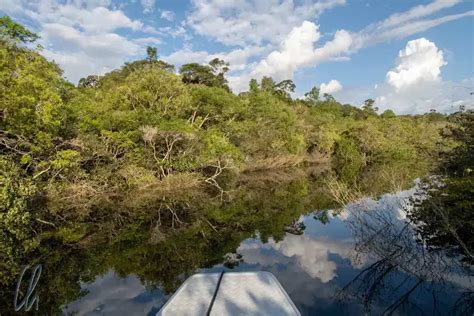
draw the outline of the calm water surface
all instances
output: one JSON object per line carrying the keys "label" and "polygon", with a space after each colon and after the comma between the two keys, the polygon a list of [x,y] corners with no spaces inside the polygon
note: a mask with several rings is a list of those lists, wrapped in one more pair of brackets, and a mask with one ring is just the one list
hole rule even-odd
{"label": "calm water surface", "polygon": [[[230,259],[222,258],[221,263],[208,267],[203,267],[194,272],[215,272],[223,269],[237,271],[269,271],[276,276],[303,315],[359,315],[366,314],[423,315],[472,314],[473,269],[460,265],[456,257],[448,257],[441,251],[428,253],[416,237],[413,225],[406,218],[406,211],[411,209],[408,198],[414,194],[415,188],[395,194],[384,194],[378,201],[367,199],[349,205],[341,212],[309,210],[289,227],[281,240],[275,241],[272,237],[262,240],[257,232],[255,237],[242,240]],[[63,307],[63,312],[81,315],[154,315],[173,293],[134,274],[124,275],[110,270],[90,281],[81,283],[83,296]],[[181,283],[186,278],[182,274]]]}

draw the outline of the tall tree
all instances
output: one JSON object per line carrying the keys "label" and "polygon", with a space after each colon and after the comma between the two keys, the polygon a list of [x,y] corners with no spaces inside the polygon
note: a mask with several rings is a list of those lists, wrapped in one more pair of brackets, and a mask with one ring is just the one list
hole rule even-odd
{"label": "tall tree", "polygon": [[384,111],[381,115],[382,118],[391,118],[396,117],[396,114],[390,109],[388,109]]}
{"label": "tall tree", "polygon": [[222,74],[224,75],[226,73],[230,70],[229,65],[229,63],[225,62],[225,61],[218,58],[215,58],[209,62],[210,67],[213,69],[213,73],[217,76],[217,75]]}
{"label": "tall tree", "polygon": [[287,100],[291,99],[291,93],[295,91],[296,86],[292,80],[284,80],[275,85],[275,93],[282,98]]}
{"label": "tall tree", "polygon": [[365,113],[371,115],[377,115],[378,107],[376,107],[374,106],[375,102],[373,99],[369,98],[370,99],[365,100],[363,105],[362,108]]}
{"label": "tall tree", "polygon": [[86,77],[80,79],[78,83],[78,87],[83,88],[94,88],[98,86],[100,78],[100,76],[96,75],[90,75]]}
{"label": "tall tree", "polygon": [[259,89],[259,85],[256,79],[251,79],[249,83],[249,91],[255,93],[256,91],[257,93]]}
{"label": "tall tree", "polygon": [[216,78],[215,81],[215,86],[221,87],[226,89],[226,90],[230,91],[230,90],[227,84],[228,82],[226,78],[225,79],[225,74],[230,70],[229,65],[229,63],[225,62],[225,61],[218,58],[215,58],[209,62],[210,67],[213,69],[213,72]]}
{"label": "tall tree", "polygon": [[275,90],[275,86],[276,84],[274,80],[270,77],[268,77],[264,76],[261,80],[261,85],[260,83],[261,90],[268,92],[272,92],[272,94]]}
{"label": "tall tree", "polygon": [[315,86],[309,92],[305,93],[306,100],[312,105],[316,105],[319,101],[320,88],[319,90],[319,88]]}
{"label": "tall tree", "polygon": [[15,22],[7,16],[0,17],[0,41],[12,41],[16,43],[28,43],[35,42],[39,37],[38,35],[30,31],[22,25]]}
{"label": "tall tree", "polygon": [[324,93],[323,95],[324,101],[329,102],[336,102],[335,98],[330,94],[328,93]]}
{"label": "tall tree", "polygon": [[154,62],[158,60],[157,48],[155,47],[147,46],[147,61],[152,62]]}
{"label": "tall tree", "polygon": [[182,81],[187,84],[202,84],[212,86],[214,77],[212,70],[209,66],[196,63],[191,63],[187,64],[183,64],[179,71],[182,77]]}
{"label": "tall tree", "polygon": [[179,71],[182,77],[182,82],[189,84],[203,84],[212,87],[218,87],[223,88],[229,91],[230,90],[227,84],[227,80],[225,77],[225,73],[229,71],[229,64],[222,60],[215,58],[209,62],[209,65],[203,65],[196,63],[185,64],[181,67]]}
{"label": "tall tree", "polygon": [[292,80],[284,80],[278,83],[277,83],[270,77],[264,76],[261,80],[260,87],[254,78],[250,82],[250,90],[254,92],[259,90],[270,93],[284,100],[288,100],[291,99],[291,93],[294,92],[296,86]]}

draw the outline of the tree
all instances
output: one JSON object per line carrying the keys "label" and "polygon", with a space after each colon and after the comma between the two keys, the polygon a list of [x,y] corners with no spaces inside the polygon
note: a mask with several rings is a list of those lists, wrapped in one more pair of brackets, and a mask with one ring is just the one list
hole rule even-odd
{"label": "tree", "polygon": [[312,105],[316,105],[319,101],[320,88],[319,90],[319,88],[315,86],[309,92],[305,93],[306,100]]}
{"label": "tree", "polygon": [[362,108],[365,113],[369,115],[377,115],[378,107],[374,107],[375,101],[375,100],[368,98],[370,99],[365,100],[363,105]]}
{"label": "tree", "polygon": [[323,96],[325,102],[336,102],[335,98],[330,94],[326,93],[324,93]]}
{"label": "tree", "polygon": [[8,41],[10,40],[16,43],[31,43],[36,41],[39,37],[38,35],[30,31],[22,25],[15,22],[8,16],[0,17],[0,41]]}
{"label": "tree", "polygon": [[454,256],[461,256],[462,260],[471,264],[474,263],[474,237],[472,233],[474,229],[474,201],[472,197],[474,193],[474,112],[469,110],[450,114],[449,121],[453,124],[443,133],[443,137],[458,142],[457,147],[441,156],[442,160],[436,173],[444,175],[442,182],[434,181],[425,181],[421,183],[424,190],[422,197],[414,199],[414,207],[411,212],[409,218],[423,224],[415,226],[426,244],[430,250],[448,249],[447,254]]}
{"label": "tree", "polygon": [[474,110],[468,110],[464,112],[453,113],[449,119],[455,125],[449,128],[451,137],[454,140],[460,144],[453,150],[446,154],[444,165],[443,167],[448,174],[460,176],[461,175],[467,175],[474,176],[474,164],[473,160],[474,154]]}
{"label": "tree", "polygon": [[149,46],[147,46],[147,61],[152,62],[156,62],[158,60],[157,49],[157,48]]}
{"label": "tree", "polygon": [[295,91],[296,86],[292,80],[284,80],[275,85],[274,89],[276,94],[284,99],[290,100],[291,98],[291,93]]}
{"label": "tree", "polygon": [[276,84],[274,80],[270,77],[268,77],[264,76],[261,80],[261,82],[260,86],[262,91],[271,92],[273,93],[275,90],[275,86]]}
{"label": "tree", "polygon": [[212,87],[218,87],[223,88],[230,91],[225,77],[225,73],[229,71],[229,64],[222,60],[215,58],[209,62],[209,65],[202,65],[197,63],[193,63],[185,64],[181,67],[179,71],[182,76],[182,82],[189,84],[203,84]]}
{"label": "tree", "polygon": [[220,74],[224,74],[223,75],[229,71],[229,63],[225,62],[225,61],[218,58],[215,58],[209,62],[209,64],[213,70],[213,72],[216,76]]}
{"label": "tree", "polygon": [[294,91],[296,87],[296,86],[292,80],[284,80],[277,84],[276,84],[275,88],[278,90],[284,91],[289,93]]}
{"label": "tree", "polygon": [[[278,83],[273,80],[273,78],[264,76],[261,80],[260,89],[263,91],[268,92],[286,101],[291,100],[291,95],[290,93],[294,92],[295,87],[296,87],[292,80],[284,80]],[[258,87],[256,80],[251,82],[251,89],[254,85],[254,89]]]}
{"label": "tree", "polygon": [[259,85],[256,79],[251,79],[249,83],[249,91],[253,93],[258,92],[259,90]]}
{"label": "tree", "polygon": [[396,117],[396,114],[391,110],[389,109],[385,111],[381,114],[381,117],[387,119],[387,118],[391,118]]}
{"label": "tree", "polygon": [[229,63],[228,63],[223,60],[216,58],[209,62],[209,64],[212,69],[215,76],[215,81],[214,86],[225,88],[226,90],[230,91],[230,90],[227,84],[228,82],[226,78],[225,79],[225,74],[230,70],[229,65]]}
{"label": "tree", "polygon": [[212,86],[214,77],[212,70],[209,66],[203,65],[196,63],[191,63],[187,64],[183,64],[179,71],[182,77],[182,81],[187,84],[202,84]]}
{"label": "tree", "polygon": [[140,60],[134,61],[130,63],[125,63],[121,70],[119,70],[113,71],[119,76],[126,76],[131,73],[144,68],[147,67],[156,67],[165,70],[169,72],[174,72],[174,65],[170,64],[167,63],[161,60],[150,61],[148,59],[144,60]]}
{"label": "tree", "polygon": [[369,98],[370,99],[368,99],[364,101],[364,105],[363,108],[373,108],[373,106],[375,102],[374,100]]}
{"label": "tree", "polygon": [[[149,46],[147,48],[147,58],[144,60],[148,63],[152,64],[153,66],[157,66],[162,69],[167,71],[174,72],[174,66],[165,62],[161,60],[158,60],[158,55],[157,48]],[[142,61],[138,61],[134,63],[141,62]]]}
{"label": "tree", "polygon": [[35,170],[36,164],[45,164],[56,144],[58,138],[68,133],[69,126],[66,109],[63,98],[69,93],[63,93],[69,89],[61,76],[62,72],[58,65],[47,60],[36,51],[28,48],[15,49],[22,43],[31,42],[35,40],[37,36],[22,26],[12,21],[7,17],[2,17],[1,22],[2,37],[10,40],[6,46],[2,40],[0,44],[0,103],[0,153],[23,158],[29,165],[31,170]]}
{"label": "tree", "polygon": [[94,88],[98,86],[100,78],[100,76],[96,75],[89,75],[89,76],[82,78],[79,80],[78,85],[79,88]]}

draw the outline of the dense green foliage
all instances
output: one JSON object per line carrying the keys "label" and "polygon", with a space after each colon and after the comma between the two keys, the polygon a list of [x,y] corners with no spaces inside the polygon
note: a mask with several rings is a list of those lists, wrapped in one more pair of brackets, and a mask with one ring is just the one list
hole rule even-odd
{"label": "dense green foliage", "polygon": [[225,73],[230,70],[228,69],[229,64],[217,58],[215,58],[209,62],[209,65],[203,65],[196,63],[185,64],[180,68],[179,73],[181,74],[183,82],[189,84],[200,84],[209,86],[222,88],[228,91],[231,91],[227,85],[227,81],[225,78]]}
{"label": "dense green foliage", "polygon": [[30,31],[22,25],[15,22],[8,16],[0,17],[0,39],[4,42],[14,41],[14,43],[21,43],[34,42],[39,38],[38,35]]}
{"label": "dense green foliage", "polygon": [[431,250],[448,249],[453,256],[461,255],[466,262],[474,263],[474,198],[474,115],[472,111],[454,113],[450,119],[456,123],[448,132],[446,136],[457,140],[459,145],[443,157],[443,162],[440,166],[438,172],[442,177],[425,181],[426,192],[420,197],[414,201],[415,208],[410,217],[419,223],[418,229],[421,236]]}

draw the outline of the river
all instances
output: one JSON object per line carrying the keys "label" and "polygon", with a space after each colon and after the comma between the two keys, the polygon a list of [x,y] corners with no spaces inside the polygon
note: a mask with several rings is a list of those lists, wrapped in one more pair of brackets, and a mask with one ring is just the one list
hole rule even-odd
{"label": "river", "polygon": [[[104,265],[102,273],[81,278],[79,283],[81,295],[60,307],[64,313],[79,315],[154,315],[187,276],[195,272],[242,271],[269,271],[275,275],[303,315],[359,315],[368,314],[423,315],[472,314],[473,273],[472,266],[461,264],[457,256],[450,256],[443,251],[427,251],[426,246],[417,238],[416,225],[408,219],[407,214],[413,207],[409,200],[420,190],[416,187],[391,194],[382,194],[375,199],[363,198],[340,209],[325,209],[311,208],[311,203],[298,204],[298,199],[306,198],[312,194],[297,195],[302,190],[307,192],[309,188],[301,188],[302,183],[294,182],[281,191],[268,187],[272,197],[264,196],[251,198],[254,204],[244,201],[226,208],[227,217],[230,209],[236,214],[246,207],[250,214],[247,220],[239,214],[240,222],[229,229],[215,227],[215,236],[209,236],[203,231],[200,240],[193,242],[194,234],[183,234],[163,249],[164,256],[174,256],[170,259],[159,256],[161,241],[136,248],[136,235],[123,237],[112,247],[107,247],[112,261],[103,258],[94,264]],[[264,221],[255,220],[255,213],[264,208]],[[290,213],[277,211],[291,207],[295,208]],[[143,256],[140,261],[135,256]]]}

